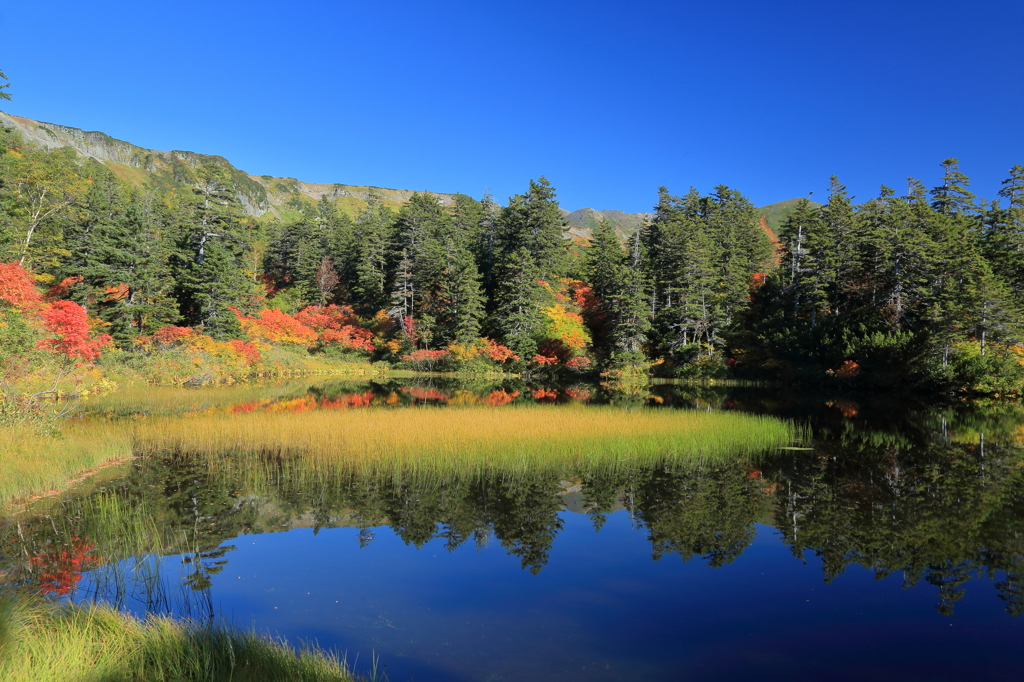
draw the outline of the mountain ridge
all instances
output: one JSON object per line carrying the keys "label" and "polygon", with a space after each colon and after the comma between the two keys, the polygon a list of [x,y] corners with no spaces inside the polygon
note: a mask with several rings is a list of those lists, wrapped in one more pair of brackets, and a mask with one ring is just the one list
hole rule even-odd
{"label": "mountain ridge", "polygon": [[[379,192],[386,206],[399,207],[418,191],[436,197],[443,206],[454,205],[456,194],[421,190],[409,190],[337,183],[311,183],[288,177],[250,174],[232,165],[225,157],[182,150],[153,150],[120,140],[100,131],[87,131],[69,126],[40,121],[0,111],[0,126],[12,128],[20,134],[25,142],[44,149],[67,147],[74,149],[79,156],[102,163],[122,179],[140,186],[155,187],[186,187],[190,172],[205,164],[218,164],[228,169],[236,195],[248,214],[257,217],[270,215],[281,220],[296,218],[306,206],[313,205],[327,195],[343,210],[355,214],[365,207],[371,190]],[[601,219],[612,224],[620,238],[625,240],[642,224],[655,215],[647,212],[629,213],[613,209],[601,210],[586,207],[571,211],[561,209],[571,236],[587,240]],[[791,199],[761,208],[768,211],[768,224],[775,230],[797,200]]]}

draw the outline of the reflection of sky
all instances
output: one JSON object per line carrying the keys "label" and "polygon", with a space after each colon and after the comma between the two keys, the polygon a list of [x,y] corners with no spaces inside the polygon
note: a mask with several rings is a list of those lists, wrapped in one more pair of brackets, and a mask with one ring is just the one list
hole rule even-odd
{"label": "reflection of sky", "polygon": [[[796,560],[771,527],[757,525],[757,538],[734,563],[713,570],[697,559],[685,563],[671,556],[653,562],[646,533],[632,528],[627,511],[614,512],[596,535],[587,516],[565,513],[547,565],[535,576],[521,569],[519,558],[507,555],[496,539],[480,551],[469,541],[449,554],[440,538],[416,550],[386,528],[376,529],[376,539],[360,550],[356,528],[310,529],[239,537],[223,571],[213,576],[212,605],[236,624],[349,652],[365,668],[373,651],[380,657],[390,680],[568,680],[895,679],[904,680],[1021,679],[1024,675],[1024,618],[1009,617],[991,585],[969,585],[951,618],[936,613],[936,588],[926,584],[903,590],[899,574],[878,582],[868,570],[852,565],[829,586],[823,582],[820,561],[807,554],[806,563]],[[163,580],[180,582],[179,559],[175,557],[163,561]]]}

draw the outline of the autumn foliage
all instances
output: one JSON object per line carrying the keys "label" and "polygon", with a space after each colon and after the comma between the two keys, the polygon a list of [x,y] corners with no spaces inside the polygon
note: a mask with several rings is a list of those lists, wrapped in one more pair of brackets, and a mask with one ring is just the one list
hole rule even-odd
{"label": "autumn foliage", "polygon": [[112,342],[111,337],[105,333],[93,336],[86,309],[72,301],[58,300],[48,303],[46,299],[54,295],[66,294],[68,288],[82,278],[69,278],[57,286],[52,288],[46,297],[41,295],[30,273],[17,262],[0,263],[0,299],[16,312],[26,316],[30,323],[50,335],[38,341],[36,347],[50,352],[62,359],[88,362],[97,358],[103,348]]}
{"label": "autumn foliage", "polygon": [[30,273],[18,262],[0,263],[0,299],[20,312],[31,312],[39,310],[45,306],[40,293]]}
{"label": "autumn foliage", "polygon": [[260,311],[256,317],[239,316],[242,329],[251,339],[277,344],[309,347],[314,345],[318,339],[317,332],[294,317],[275,308]]}
{"label": "autumn foliage", "polygon": [[57,301],[41,313],[45,328],[54,335],[39,342],[38,347],[46,349],[61,357],[90,361],[98,357],[102,348],[112,342],[112,338],[107,334],[101,334],[92,338],[85,308],[71,301]]}
{"label": "autumn foliage", "polygon": [[318,335],[319,344],[324,347],[336,346],[345,349],[369,352],[374,350],[374,333],[360,325],[361,321],[350,306],[329,305],[325,307],[309,306],[295,315],[296,321],[314,330]]}

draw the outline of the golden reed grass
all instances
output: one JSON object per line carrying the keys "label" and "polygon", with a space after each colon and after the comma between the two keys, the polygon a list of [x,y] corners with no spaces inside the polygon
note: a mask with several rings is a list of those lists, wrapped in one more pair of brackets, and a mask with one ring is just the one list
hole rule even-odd
{"label": "golden reed grass", "polygon": [[514,406],[497,409],[488,407],[345,410],[288,413],[216,414],[151,419],[133,425],[133,441],[137,452],[172,451],[195,455],[252,455],[299,458],[318,464],[458,470],[478,468],[516,468],[549,464],[578,465],[670,459],[694,461],[732,456],[748,456],[791,443],[797,435],[793,424],[770,418],[735,413],[569,406]]}
{"label": "golden reed grass", "polygon": [[0,430],[0,505],[69,486],[84,473],[136,455],[170,451],[216,459],[224,455],[296,458],[312,468],[402,468],[437,474],[471,473],[476,470],[553,466],[583,470],[598,466],[647,463],[666,460],[695,462],[754,455],[792,443],[799,435],[793,424],[772,418],[735,413],[601,407],[534,405],[496,408],[479,406],[400,409],[357,409],[287,413],[238,414],[208,413],[147,417],[121,421],[87,420],[66,424],[61,437],[47,437],[28,430]]}

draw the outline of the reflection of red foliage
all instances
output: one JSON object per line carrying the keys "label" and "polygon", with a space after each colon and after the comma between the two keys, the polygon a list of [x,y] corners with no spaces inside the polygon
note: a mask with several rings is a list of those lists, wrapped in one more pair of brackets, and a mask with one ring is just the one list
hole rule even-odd
{"label": "reflection of red foliage", "polygon": [[361,394],[350,394],[339,396],[333,398],[323,399],[319,404],[320,409],[344,409],[354,407],[369,407],[374,397],[373,392],[368,392]]}
{"label": "reflection of red foliage", "polygon": [[99,564],[100,558],[92,554],[96,546],[77,537],[72,537],[68,548],[58,550],[53,550],[30,557],[30,563],[39,569],[38,576],[41,592],[56,594],[61,596],[69,594],[81,579],[83,572]]}
{"label": "reflection of red foliage", "polygon": [[542,403],[550,403],[555,401],[558,396],[558,391],[555,389],[546,389],[542,388],[534,391],[532,395],[535,400]]}
{"label": "reflection of red foliage", "polygon": [[573,388],[565,388],[565,393],[570,397],[577,400],[587,400],[591,396],[591,392],[589,390]]}
{"label": "reflection of red foliage", "polygon": [[508,404],[514,399],[520,395],[519,391],[507,392],[504,390],[496,390],[491,392],[488,396],[484,397],[481,402],[490,406],[499,406]]}
{"label": "reflection of red foliage", "polygon": [[418,387],[404,387],[400,390],[416,399],[425,400],[437,400],[446,401],[450,396],[435,389],[429,389]]}
{"label": "reflection of red foliage", "polygon": [[45,328],[56,336],[39,341],[38,347],[47,349],[54,353],[71,359],[92,360],[98,357],[101,349],[112,341],[112,337],[104,333],[91,339],[86,311],[83,307],[71,301],[56,301],[51,307],[41,313]]}
{"label": "reflection of red foliage", "polygon": [[859,404],[856,402],[844,399],[839,399],[839,400],[827,402],[827,405],[837,408],[845,418],[851,418],[856,416],[859,412]]}

